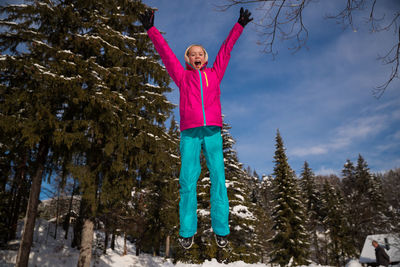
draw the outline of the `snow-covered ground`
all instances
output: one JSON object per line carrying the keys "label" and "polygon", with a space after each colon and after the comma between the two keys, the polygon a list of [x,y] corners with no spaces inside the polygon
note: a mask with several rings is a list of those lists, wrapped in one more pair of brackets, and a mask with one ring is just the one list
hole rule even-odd
{"label": "snow-covered ground", "polygon": [[[68,239],[64,239],[64,232],[60,226],[58,229],[57,239],[54,239],[54,224],[44,220],[37,220],[34,237],[34,242],[30,255],[29,266],[35,267],[76,266],[78,260],[79,250],[70,247],[72,232],[71,230]],[[99,251],[92,256],[92,266],[101,267],[117,266],[120,267],[170,267],[174,266],[179,267],[209,267],[222,266],[215,259],[207,261],[202,264],[190,264],[178,263],[174,265],[171,260],[166,260],[161,257],[154,257],[148,254],[135,255],[135,246],[127,240],[128,255],[123,256],[123,245],[124,241],[122,237],[117,237],[115,245],[115,250],[108,249],[106,255],[102,255]],[[0,250],[0,267],[10,267],[15,265],[19,243],[19,239],[9,243],[11,250]],[[223,266],[236,267],[244,267],[248,266],[255,267],[264,267],[267,265],[261,264],[249,264],[240,261]],[[95,233],[94,246],[97,244],[97,238],[102,239],[100,233]],[[22,225],[19,225],[18,238],[20,235]]]}
{"label": "snow-covered ground", "polygon": [[[34,242],[30,255],[29,266],[35,267],[38,266],[42,267],[65,266],[76,266],[78,258],[79,251],[70,247],[72,231],[71,230],[68,239],[64,239],[64,232],[60,226],[58,229],[57,239],[54,239],[54,223],[39,219],[36,225],[34,237]],[[201,264],[194,264],[178,263],[174,265],[171,260],[166,260],[161,257],[154,257],[147,254],[135,255],[135,246],[128,241],[127,242],[128,255],[122,256],[123,248],[123,237],[116,238],[115,250],[108,249],[106,255],[97,252],[92,258],[92,266],[105,267],[113,266],[124,267],[189,267],[265,267],[268,265],[262,263],[252,264],[248,264],[242,261],[226,264],[220,264],[214,259],[205,262]],[[19,241],[15,240],[14,242],[9,243],[10,250],[0,250],[0,267],[9,267],[14,266],[16,260]],[[360,267],[361,265],[355,260],[348,262],[347,267]],[[100,237],[101,233],[96,233],[94,244],[96,244],[96,237]],[[20,236],[22,225],[19,225],[18,238]],[[311,264],[309,267],[321,266]]]}

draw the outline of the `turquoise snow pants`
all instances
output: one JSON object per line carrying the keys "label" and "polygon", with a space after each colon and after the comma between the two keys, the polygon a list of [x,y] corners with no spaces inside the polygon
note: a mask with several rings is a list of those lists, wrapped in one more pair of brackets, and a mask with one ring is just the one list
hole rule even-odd
{"label": "turquoise snow pants", "polygon": [[197,181],[201,172],[200,155],[202,147],[206,160],[207,166],[210,172],[211,187],[210,191],[211,215],[211,219],[213,231],[218,235],[224,236],[229,234],[229,206],[226,186],[225,183],[225,177],[221,128],[217,126],[206,126],[188,129],[181,132],[180,150],[181,154],[180,187],[180,200],[179,204],[180,226],[180,236],[185,237],[191,237],[197,232],[197,194],[196,189],[197,185]]}

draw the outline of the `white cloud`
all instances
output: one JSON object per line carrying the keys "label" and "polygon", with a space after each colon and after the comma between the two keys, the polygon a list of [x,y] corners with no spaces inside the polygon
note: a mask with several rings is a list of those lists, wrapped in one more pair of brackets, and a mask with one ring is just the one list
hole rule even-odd
{"label": "white cloud", "polygon": [[326,166],[321,166],[320,169],[319,169],[316,171],[315,172],[316,175],[330,175],[335,174],[333,175],[338,175],[338,172],[336,170],[329,168],[324,167]]}
{"label": "white cloud", "polygon": [[400,130],[396,132],[393,134],[393,139],[396,140],[400,140]]}
{"label": "white cloud", "polygon": [[337,129],[337,137],[336,142],[339,149],[340,148],[349,144],[353,141],[357,139],[364,138],[368,136],[376,134],[383,130],[386,126],[386,115],[375,115],[375,116],[360,118],[353,121],[348,122],[347,124],[342,126]]}
{"label": "white cloud", "polygon": [[302,157],[306,156],[315,155],[320,155],[327,154],[331,152],[346,148],[351,145],[360,141],[368,137],[374,136],[386,128],[386,116],[377,116],[367,117],[355,119],[333,130],[334,136],[331,137],[333,141],[326,141],[326,143],[307,147],[299,147],[292,150],[290,154],[294,156]]}
{"label": "white cloud", "polygon": [[326,145],[317,145],[315,146],[303,148],[297,148],[293,149],[290,153],[292,155],[301,157],[311,155],[320,155],[328,153],[329,149]]}
{"label": "white cloud", "polygon": [[395,120],[400,120],[400,109],[396,109],[398,110],[394,110],[392,113],[392,118]]}

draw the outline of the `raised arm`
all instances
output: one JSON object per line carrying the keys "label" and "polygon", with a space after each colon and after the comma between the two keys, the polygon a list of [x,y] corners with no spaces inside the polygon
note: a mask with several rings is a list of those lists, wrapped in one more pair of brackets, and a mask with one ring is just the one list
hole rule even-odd
{"label": "raised arm", "polygon": [[181,79],[182,80],[184,69],[179,61],[161,34],[154,25],[154,10],[146,10],[145,13],[140,15],[139,19],[143,25],[147,32],[149,37],[153,43],[156,50],[160,56],[169,74],[179,88]]}
{"label": "raised arm", "polygon": [[234,26],[230,32],[228,36],[222,45],[218,53],[214,63],[213,68],[216,72],[219,80],[222,80],[224,74],[230,59],[230,54],[232,50],[234,45],[240,36],[244,28],[249,22],[253,20],[253,18],[250,18],[251,14],[247,9],[245,11],[242,7],[240,10],[240,15],[238,21]]}

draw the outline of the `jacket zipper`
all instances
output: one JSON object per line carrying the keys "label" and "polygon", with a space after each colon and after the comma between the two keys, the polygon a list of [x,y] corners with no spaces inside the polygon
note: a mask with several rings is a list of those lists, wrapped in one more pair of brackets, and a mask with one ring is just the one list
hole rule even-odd
{"label": "jacket zipper", "polygon": [[[205,108],[204,104],[203,89],[202,79],[201,72],[202,71],[198,70],[199,73],[200,83],[201,94],[202,108],[204,122],[204,126],[206,126],[206,121]],[[207,82],[208,84],[208,81]]]}
{"label": "jacket zipper", "polygon": [[206,83],[206,87],[208,87],[208,79],[205,71],[203,71],[205,77]]}

